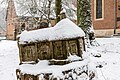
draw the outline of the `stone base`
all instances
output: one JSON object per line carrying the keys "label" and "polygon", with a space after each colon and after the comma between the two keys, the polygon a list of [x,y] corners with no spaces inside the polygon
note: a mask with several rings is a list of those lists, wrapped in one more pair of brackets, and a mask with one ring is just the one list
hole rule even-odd
{"label": "stone base", "polygon": [[89,80],[87,79],[92,80],[96,78],[96,74],[94,70],[93,71],[88,69],[88,65],[84,65],[84,66],[73,68],[60,72],[58,73],[60,74],[56,73],[57,74],[49,72],[45,72],[37,74],[35,74],[31,73],[33,74],[22,72],[20,71],[22,70],[18,69],[16,71],[17,80]]}

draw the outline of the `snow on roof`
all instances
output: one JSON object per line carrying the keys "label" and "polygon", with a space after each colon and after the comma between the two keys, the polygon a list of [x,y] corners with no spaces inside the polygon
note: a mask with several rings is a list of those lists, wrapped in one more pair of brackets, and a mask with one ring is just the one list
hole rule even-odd
{"label": "snow on roof", "polygon": [[59,22],[54,26],[54,30],[51,35],[50,38],[50,40],[63,39],[68,38],[72,38],[81,37],[85,36],[84,31],[74,23],[70,20],[67,18],[65,19],[64,19]]}
{"label": "snow on roof", "polygon": [[49,40],[49,35],[51,32],[52,28],[46,28],[37,30],[30,31],[26,31],[26,30],[21,33],[19,37],[20,37],[19,41],[23,43],[25,42],[29,42],[27,43],[31,42],[40,41],[44,41]]}
{"label": "snow on roof", "polygon": [[54,27],[41,29],[30,31],[24,31],[20,34],[20,38],[19,41],[24,43],[25,42],[29,42],[27,43],[31,42],[42,41],[46,40],[50,41],[55,40],[60,40],[72,38],[83,37],[85,36],[85,34],[83,30],[70,20],[67,18],[65,19],[64,19],[57,23]]}

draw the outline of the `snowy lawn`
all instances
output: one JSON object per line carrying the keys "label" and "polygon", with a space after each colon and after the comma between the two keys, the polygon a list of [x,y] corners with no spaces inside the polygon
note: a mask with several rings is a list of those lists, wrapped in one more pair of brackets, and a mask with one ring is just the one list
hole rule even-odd
{"label": "snowy lawn", "polygon": [[[87,48],[87,52],[89,55],[91,61],[97,66],[97,71],[99,80],[120,80],[120,38],[98,38],[97,40],[100,45],[101,46],[95,47],[93,47]],[[18,52],[19,54],[17,44],[17,42],[13,41],[2,40],[4,41],[0,41],[0,80],[16,80],[16,74],[15,76],[16,72],[15,71],[18,66],[19,62],[19,57]],[[102,56],[98,58],[99,57],[93,57],[93,56],[100,54]],[[102,67],[100,68],[98,68],[98,67]]]}
{"label": "snowy lawn", "polygon": [[19,62],[18,55],[18,51],[17,42],[13,41],[9,41],[3,40],[5,41],[0,41],[0,80],[16,80],[16,67],[17,67]]}
{"label": "snowy lawn", "polygon": [[97,39],[97,40],[100,45],[99,47],[92,47],[89,49],[87,50],[90,52],[94,54],[97,53],[97,54],[101,54],[101,57],[99,58],[95,58],[91,56],[90,57],[90,58],[96,65],[100,65],[104,66],[101,68],[97,68],[97,71],[99,80],[120,80],[120,38],[99,38],[101,39]]}

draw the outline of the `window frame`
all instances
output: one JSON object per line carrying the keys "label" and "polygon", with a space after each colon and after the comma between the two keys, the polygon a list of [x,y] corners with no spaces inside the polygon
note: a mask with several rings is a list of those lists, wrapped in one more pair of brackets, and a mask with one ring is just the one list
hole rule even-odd
{"label": "window frame", "polygon": [[96,12],[97,8],[96,10],[97,3],[96,5],[97,0],[94,0],[94,20],[103,20],[104,18],[104,0],[102,0],[102,18],[97,18]]}

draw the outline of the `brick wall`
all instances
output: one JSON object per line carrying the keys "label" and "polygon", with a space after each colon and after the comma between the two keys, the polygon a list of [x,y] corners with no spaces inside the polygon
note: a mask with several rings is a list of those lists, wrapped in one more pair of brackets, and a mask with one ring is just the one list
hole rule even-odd
{"label": "brick wall", "polygon": [[117,12],[117,18],[119,18],[119,20],[117,22],[117,28],[120,28],[120,0],[117,0],[117,10],[116,8]]}
{"label": "brick wall", "polygon": [[95,18],[95,14],[94,10],[95,12],[95,7],[94,0],[90,0],[93,1],[91,3],[92,7],[91,5],[92,11],[92,17],[93,25],[95,30],[102,29],[113,29],[114,27],[114,0],[104,0],[104,7],[103,12],[104,16],[103,19],[99,20],[96,20]]}
{"label": "brick wall", "polygon": [[7,0],[9,1],[8,4],[7,12],[6,17],[7,30],[6,35],[7,39],[14,39],[14,33],[15,27],[13,23],[14,23],[14,20],[13,20],[16,16],[16,14],[13,0]]}

